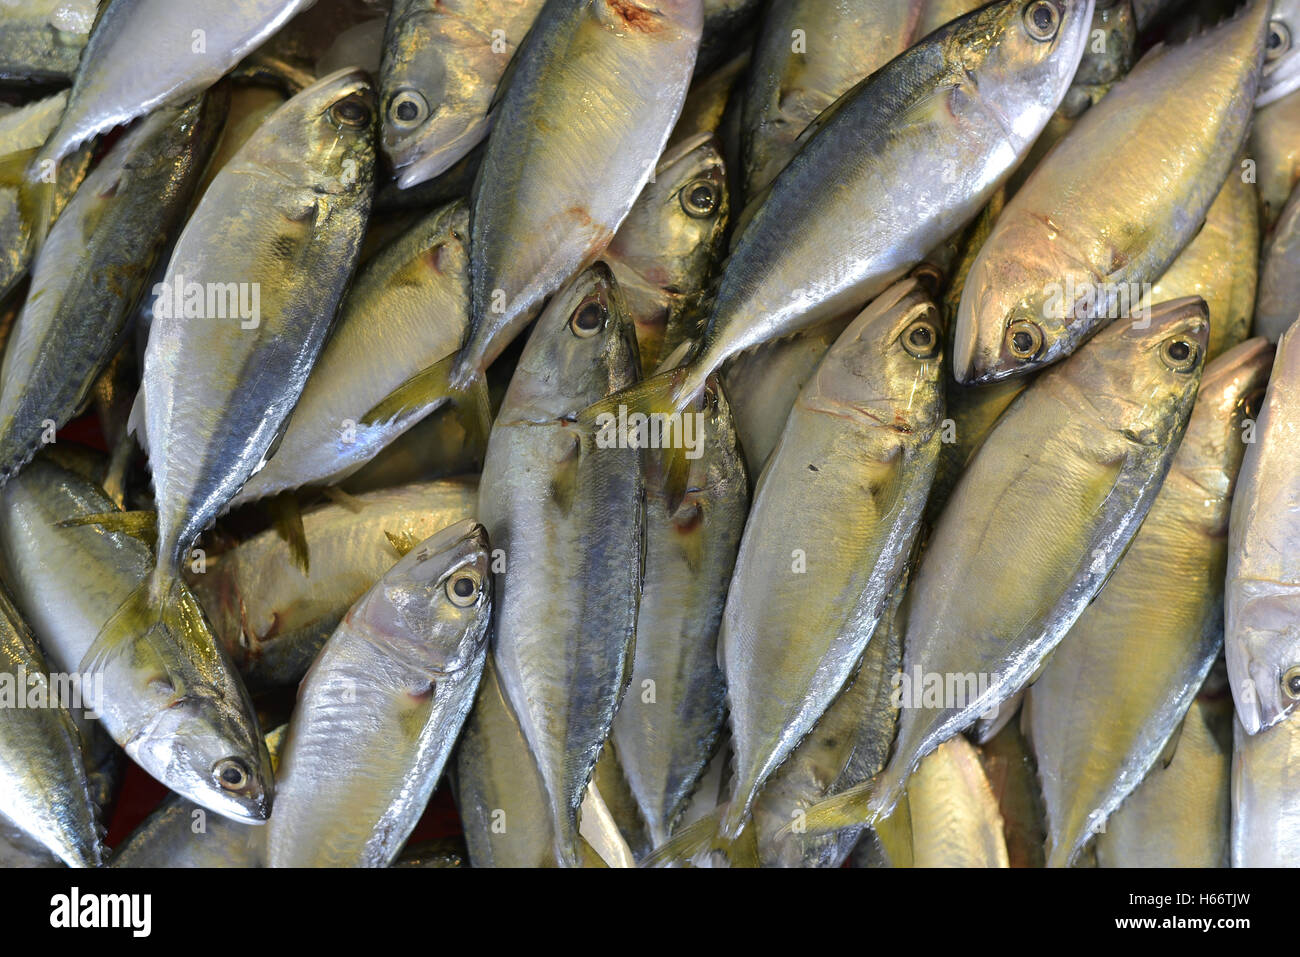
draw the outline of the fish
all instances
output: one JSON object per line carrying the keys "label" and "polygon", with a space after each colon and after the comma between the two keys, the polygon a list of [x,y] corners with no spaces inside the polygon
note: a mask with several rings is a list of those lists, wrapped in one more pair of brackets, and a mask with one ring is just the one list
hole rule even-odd
{"label": "fish", "polygon": [[0,523],[0,547],[6,584],[54,667],[65,673],[89,673],[102,681],[103,701],[95,711],[101,724],[140,767],[171,790],[220,815],[260,825],[270,815],[274,782],[249,696],[189,593],[182,590],[178,617],[155,627],[184,627],[184,633],[159,641],[137,632],[124,652],[97,670],[80,667],[103,626],[134,588],[147,579],[154,562],[149,545],[126,532],[79,524],[59,528],[61,523],[106,515],[116,509],[103,492],[90,481],[53,463],[43,454],[0,489],[5,520]]}
{"label": "fish", "polygon": [[789,337],[765,343],[732,359],[723,366],[722,377],[732,401],[733,412],[751,483],[756,482],[777,444],[799,393],[838,337],[861,309],[800,331]]}
{"label": "fish", "polygon": [[547,0],[507,80],[475,186],[471,207],[471,330],[450,374],[450,386],[461,390],[479,377],[536,313],[545,298],[565,285],[606,248],[651,177],[685,100],[702,30],[702,0],[665,0],[653,5],[640,0]]}
{"label": "fish", "polygon": [[1235,721],[1231,779],[1231,866],[1235,868],[1258,867],[1294,867],[1300,848],[1297,805],[1300,800],[1300,717],[1290,711],[1278,722],[1253,734],[1248,733],[1240,721]]}
{"label": "fish", "polygon": [[1255,111],[1245,157],[1241,165],[1241,175],[1255,178],[1259,192],[1261,229],[1265,236],[1271,233],[1285,205],[1300,177],[1300,92],[1296,92]]}
{"label": "fish", "polygon": [[761,0],[703,0],[703,26],[701,43],[696,65],[696,77],[719,66],[735,48],[747,46],[750,39],[750,32],[764,5]]}
{"label": "fish", "polygon": [[717,139],[704,132],[664,151],[652,182],[646,185],[602,257],[621,287],[635,324],[643,374],[648,375],[684,342],[698,335],[707,295],[722,255],[730,211],[726,166]]}
{"label": "fish", "polygon": [[[83,52],[65,110],[56,129],[42,149],[38,159],[56,164],[85,141],[163,106],[186,101],[210,87],[244,57],[315,0],[244,0],[217,7],[199,0],[106,0]],[[140,70],[141,57],[147,57],[150,69]]]}
{"label": "fish", "polygon": [[747,201],[761,194],[799,149],[799,138],[813,121],[846,92],[911,46],[925,0],[891,3],[845,3],[838,0],[793,0],[770,6],[756,39],[742,114],[743,194]]}
{"label": "fish", "polygon": [[[887,767],[874,781],[849,790],[809,811],[810,826],[879,820],[888,816],[921,758],[998,707],[1025,686],[1100,589],[1152,505],[1187,423],[1200,379],[1208,333],[1207,308],[1202,300],[1190,298],[1154,307],[1149,323],[1113,323],[1067,361],[1042,375],[1012,403],[973,456],[931,534],[908,592],[903,674],[910,684],[901,690],[898,740]],[[1017,504],[1023,511],[1015,521],[1007,518]],[[973,580],[973,569],[989,570]]]}
{"label": "fish", "polygon": [[1265,399],[1253,426],[1243,436],[1247,443],[1231,507],[1225,598],[1225,657],[1238,718],[1246,734],[1253,735],[1282,721],[1300,699],[1300,647],[1291,612],[1300,593],[1300,579],[1289,543],[1294,529],[1295,471],[1291,464],[1297,426],[1296,382],[1300,376],[1300,349],[1294,324],[1280,338]]}
{"label": "fish", "polygon": [[1174,752],[1157,764],[1111,816],[1095,841],[1095,858],[1098,867],[1228,867],[1231,855],[1231,772],[1233,756],[1233,709],[1223,664],[1219,658],[1176,732]]}
{"label": "fish", "polygon": [[920,868],[1009,868],[1009,859],[1000,811],[976,749],[963,737],[958,735],[946,741],[922,760],[909,782],[907,798],[912,832],[912,866]]}
{"label": "fish", "polygon": [[[204,809],[175,794],[169,794],[114,850],[108,865],[115,868],[255,868],[265,867],[267,828],[250,826],[218,816],[210,818]],[[265,744],[273,766],[277,764],[287,726],[281,726],[265,735]]]}
{"label": "fish", "polygon": [[[105,856],[98,827],[97,810],[91,794],[81,750],[81,737],[61,697],[73,688],[64,677],[50,671],[34,638],[7,595],[0,593],[0,700],[7,715],[0,725],[0,821],[5,821],[22,837],[39,845],[71,867],[96,867]],[[95,707],[92,682],[81,687],[87,711]]]}
{"label": "fish", "polygon": [[1155,281],[1145,299],[1148,304],[1196,295],[1206,300],[1210,313],[1210,337],[1206,359],[1208,363],[1251,335],[1251,319],[1255,306],[1260,237],[1258,215],[1258,197],[1256,187],[1235,172],[1230,174],[1208,211],[1203,226],[1160,278]]}
{"label": "fish", "polygon": [[380,403],[423,370],[455,354],[468,326],[469,308],[468,250],[469,218],[465,203],[452,203],[424,217],[366,264],[346,295],[333,330],[309,376],[273,456],[247,482],[230,503],[234,506],[307,485],[336,485],[367,463],[381,450],[441,404],[442,395],[424,401],[412,391],[408,402],[380,407]]}
{"label": "fish", "polygon": [[[1234,163],[1247,133],[1262,60],[1269,4],[1258,0],[1234,19],[1183,44],[1151,51],[1094,107],[1089,109],[1006,205],[973,264],[962,293],[954,334],[953,374],[960,384],[983,383],[1028,371],[1062,359],[1111,318],[1134,319],[1133,290],[1160,277],[1195,234]],[[1132,176],[1134,169],[1157,169],[1159,176]]]}
{"label": "fish", "polygon": [[1297,48],[1300,44],[1300,4],[1293,0],[1273,0],[1265,49],[1265,60],[1255,104],[1257,108],[1266,106],[1286,96],[1300,88],[1300,57],[1297,53]]}
{"label": "fish", "polygon": [[81,185],[49,232],[32,269],[31,289],[0,367],[0,482],[25,465],[47,440],[50,428],[63,428],[87,401],[91,388],[125,336],[129,315],[170,235],[179,230],[220,125],[221,103],[215,98],[201,98],[178,108],[164,108],[150,115],[117,142]]}
{"label": "fish", "polygon": [[52,188],[53,192],[48,209],[44,200],[46,189],[26,181],[25,171],[40,148],[55,128],[68,100],[68,92],[62,91],[0,115],[0,238],[0,296],[9,295],[26,274],[37,247],[39,238],[77,189],[90,164],[90,150],[83,150],[66,160]]}
{"label": "fish", "polygon": [[639,367],[632,324],[611,271],[598,262],[549,303],[529,337],[492,430],[479,487],[479,517],[505,561],[494,567],[497,591],[493,655],[502,686],[521,725],[544,782],[553,830],[553,856],[560,866],[576,866],[581,860],[576,812],[627,685],[632,664],[644,548],[644,487],[639,448],[593,447],[574,420],[581,409],[634,381]]}
{"label": "fish", "polygon": [[786,825],[799,821],[809,807],[836,793],[870,779],[884,766],[895,734],[898,710],[893,701],[897,674],[901,665],[903,621],[901,611],[908,576],[904,573],[892,591],[887,606],[855,672],[810,732],[768,779],[755,802],[753,813],[760,867],[840,867],[863,836],[863,827],[847,828],[832,834],[813,835],[795,826],[786,831]]}
{"label": "fish", "polygon": [[501,79],[544,6],[543,0],[396,0],[388,18],[382,65],[378,75],[383,113],[382,148],[397,173],[397,185],[405,190],[432,179],[447,171],[487,137],[494,120],[492,109]]}
{"label": "fish", "polygon": [[638,408],[682,407],[724,361],[762,343],[816,324],[883,292],[943,241],[973,219],[1027,151],[1061,100],[1081,56],[1093,7],[1092,0],[1029,4],[1000,0],[947,24],[861,82],[826,113],[796,155],[775,180],[747,223],[740,224],[699,348],[688,365],[645,381],[630,397]]}
{"label": "fish", "polygon": [[273,529],[262,532],[223,553],[205,559],[200,571],[187,577],[216,637],[254,689],[296,686],[348,609],[395,564],[399,556],[393,543],[421,542],[446,527],[474,516],[478,488],[474,478],[457,478],[378,491],[306,511],[302,517],[304,535],[314,557],[306,573],[291,558],[292,546]]}
{"label": "fish", "polygon": [[326,77],[285,103],[256,132],[214,180],[177,241],[167,273],[168,295],[160,297],[144,354],[142,384],[129,425],[149,457],[157,503],[158,552],[153,573],[106,625],[90,659],[110,656],[146,621],[172,616],[180,570],[200,532],[230,505],[242,486],[271,454],[320,350],[357,258],[373,187],[373,92],[363,74],[348,70]]}
{"label": "fish", "polygon": [[1002,728],[980,746],[979,756],[1002,817],[1009,867],[1043,867],[1045,862],[1044,846],[1046,839],[1045,811],[1039,787],[1032,748],[1022,730],[1019,715],[1023,713],[1017,708],[1017,713],[1004,723]]}
{"label": "fish", "polygon": [[470,518],[444,529],[414,547],[350,609],[304,678],[282,751],[277,777],[277,805],[267,828],[267,862],[270,867],[381,867],[391,865],[425,809],[473,702],[486,657],[493,596],[488,539],[482,526]]}
{"label": "fish", "polygon": [[1060,643],[1043,672],[1029,690],[1026,709],[1049,824],[1048,867],[1068,866],[1154,766],[1185,716],[1223,646],[1223,575],[1227,561],[1227,527],[1234,483],[1245,449],[1241,428],[1267,384],[1273,349],[1258,337],[1240,345],[1206,366],[1191,417],[1163,484],[1142,525],[1107,582]]}
{"label": "fish", "polygon": [[74,76],[98,12],[99,0],[26,0],[0,6],[0,80],[27,83],[67,82]]}
{"label": "fish", "polygon": [[1278,342],[1300,314],[1300,276],[1297,269],[1300,263],[1300,191],[1298,189],[1287,202],[1260,257],[1258,293],[1255,305],[1253,331],[1273,342]]}
{"label": "fish", "polygon": [[636,648],[629,691],[614,717],[612,736],[619,764],[655,847],[667,840],[695,790],[719,741],[725,710],[723,675],[717,664],[717,634],[749,506],[749,484],[724,388],[716,382],[695,422],[698,457],[689,462],[684,495],[673,496],[662,458],[649,451],[645,468],[645,558],[636,629]]}
{"label": "fish", "polygon": [[797,399],[776,450],[758,481],[722,617],[718,657],[726,680],[734,768],[730,799],[718,822],[717,842],[723,851],[738,840],[762,786],[811,730],[857,668],[910,554],[934,470],[940,442],[942,334],[935,305],[914,279],[900,283],[865,309],[835,342]]}

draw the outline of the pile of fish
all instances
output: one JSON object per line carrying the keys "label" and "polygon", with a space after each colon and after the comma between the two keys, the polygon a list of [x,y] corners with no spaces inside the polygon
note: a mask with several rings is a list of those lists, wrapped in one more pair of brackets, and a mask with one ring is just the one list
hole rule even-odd
{"label": "pile of fish", "polygon": [[[3,0],[0,30],[0,863],[12,866],[926,867],[1287,865],[1300,852],[1300,0],[187,0]],[[132,832],[118,825],[125,768],[171,792]],[[427,811],[455,803],[460,833],[428,840]]]}

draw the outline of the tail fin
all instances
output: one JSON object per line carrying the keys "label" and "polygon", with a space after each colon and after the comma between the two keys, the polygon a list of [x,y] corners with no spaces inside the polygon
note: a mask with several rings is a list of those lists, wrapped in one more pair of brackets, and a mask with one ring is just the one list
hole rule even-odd
{"label": "tail fin", "polygon": [[310,555],[300,506],[294,492],[285,492],[268,499],[267,507],[278,535],[288,543],[292,562],[306,576],[310,571]]}
{"label": "tail fin", "polygon": [[728,806],[724,804],[709,814],[676,831],[672,836],[638,864],[643,868],[666,867],[677,865],[689,866],[689,862],[703,854],[714,852],[722,854],[733,868],[755,868],[759,867],[756,830],[753,826],[745,828],[735,840],[728,840],[722,836],[721,825]]}
{"label": "tail fin", "polygon": [[[802,819],[804,833],[815,835],[831,833],[845,828],[865,825],[876,827],[875,812],[868,806],[875,788],[875,778],[830,797],[810,807]],[[796,822],[792,821],[782,827],[780,834],[791,832]]]}
{"label": "tail fin", "polygon": [[[82,660],[80,670],[87,673],[103,670],[116,658],[132,649],[136,640],[142,639],[157,651],[164,665],[175,656],[168,652],[177,651],[194,662],[205,673],[218,666],[218,653],[205,617],[193,594],[179,578],[168,579],[163,588],[156,590],[153,577],[146,577],[132,591],[105,624]],[[177,675],[169,674],[175,681]]]}
{"label": "tail fin", "polygon": [[409,378],[361,418],[362,425],[373,425],[401,420],[402,428],[409,428],[445,402],[450,402],[458,406],[467,435],[467,444],[480,443],[478,447],[484,447],[492,422],[491,403],[485,379],[481,376],[473,377],[463,388],[453,384],[452,373],[457,354],[453,353]]}
{"label": "tail fin", "polygon": [[109,532],[116,532],[128,535],[148,545],[152,549],[156,547],[157,537],[157,517],[154,511],[125,511],[91,514],[74,517],[57,523],[57,528],[68,528],[86,526],[98,526]]}

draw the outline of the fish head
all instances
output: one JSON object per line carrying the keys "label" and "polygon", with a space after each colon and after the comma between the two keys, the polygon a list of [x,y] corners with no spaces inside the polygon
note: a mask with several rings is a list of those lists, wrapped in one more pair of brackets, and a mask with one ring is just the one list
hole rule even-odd
{"label": "fish head", "polygon": [[229,818],[261,825],[270,817],[274,788],[270,757],[259,732],[239,710],[231,706],[227,696],[196,686],[193,690],[174,693],[168,706],[159,710],[147,728],[135,735],[127,745],[128,754],[175,792],[197,804]]}
{"label": "fish head", "polygon": [[698,291],[720,251],[729,215],[729,202],[724,161],[714,135],[706,132],[688,139],[664,152],[651,182],[647,184],[607,250],[606,257],[633,269],[645,282],[671,293]]}
{"label": "fish head", "polygon": [[1246,446],[1242,431],[1244,420],[1256,418],[1267,387],[1275,349],[1265,338],[1255,337],[1228,350],[1205,365],[1192,414],[1171,468],[1205,490],[1209,501],[1217,503],[1213,514],[1206,517],[1214,534],[1225,535],[1231,495]]}
{"label": "fish head", "polygon": [[1277,724],[1289,715],[1300,700],[1300,616],[1295,595],[1278,590],[1281,586],[1266,583],[1255,586],[1229,615],[1229,640],[1225,642],[1225,656],[1237,714],[1246,732],[1252,734]]}
{"label": "fish head", "polygon": [[396,171],[399,187],[408,188],[438,176],[469,152],[487,133],[489,127],[488,110],[496,84],[489,80],[504,69],[509,57],[508,50],[498,51],[464,19],[440,12],[431,5],[408,5],[405,15],[395,14],[389,28],[379,80],[383,107],[382,146]]}
{"label": "fish head", "polygon": [[606,263],[599,262],[582,272],[569,286],[554,295],[538,319],[521,356],[505,400],[505,406],[537,422],[572,417],[596,401],[633,383],[640,364],[633,324],[617,282]]}
{"label": "fish head", "polygon": [[1004,119],[1003,130],[1019,152],[1030,147],[1063,98],[1079,66],[1092,22],[1094,0],[1006,0],[987,6],[947,26],[946,53],[972,80],[969,92]]}
{"label": "fish head", "polygon": [[943,330],[937,307],[915,278],[908,278],[887,290],[852,321],[828,351],[805,390],[801,400],[867,417],[904,434],[930,435],[943,418],[942,361]]}
{"label": "fish head", "polygon": [[1264,49],[1264,60],[1256,102],[1256,107],[1265,106],[1282,98],[1300,87],[1300,0],[1273,0]]}
{"label": "fish head", "polygon": [[310,187],[319,195],[343,195],[369,190],[373,184],[377,103],[374,89],[365,71],[347,67],[321,79],[282,104],[247,142],[231,165],[252,166],[280,178]]}
{"label": "fish head", "polygon": [[349,611],[345,622],[350,629],[383,648],[387,654],[436,679],[456,674],[477,659],[486,641],[491,612],[492,592],[488,539],[483,526],[469,519],[445,528],[410,550]]}
{"label": "fish head", "polygon": [[1087,345],[1053,372],[1069,380],[1078,394],[1106,428],[1133,443],[1150,446],[1167,445],[1182,431],[1198,389],[1209,339],[1208,307],[1201,297],[1188,297],[1151,306],[1150,315],[1140,320],[1116,320],[1100,332]]}

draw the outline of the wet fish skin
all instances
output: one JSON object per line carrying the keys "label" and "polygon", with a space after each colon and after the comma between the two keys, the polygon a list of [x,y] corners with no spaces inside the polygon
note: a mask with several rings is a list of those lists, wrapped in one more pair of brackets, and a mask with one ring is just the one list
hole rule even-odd
{"label": "wet fish skin", "polygon": [[32,82],[67,81],[74,75],[97,13],[98,0],[30,0],[20,3],[6,5],[0,12],[0,79],[8,81]]}
{"label": "wet fish skin", "polygon": [[877,299],[847,327],[799,395],[779,443],[758,482],[727,598],[719,639],[719,660],[726,678],[735,764],[732,798],[719,828],[724,841],[737,838],[765,781],[814,726],[857,667],[909,555],[932,479],[940,442],[942,333],[936,308],[915,280],[906,280]]}
{"label": "wet fish skin", "polygon": [[[1268,3],[1258,0],[1233,20],[1180,46],[1159,48],[1148,55],[1094,107],[1088,110],[1007,204],[976,259],[964,287],[955,325],[953,371],[959,384],[986,382],[1029,371],[1067,356],[1120,308],[1100,292],[1156,280],[1191,240],[1233,165],[1247,132],[1262,59]],[[1130,172],[1138,167],[1161,169],[1160,177],[1133,177]]]}
{"label": "wet fish skin", "polygon": [[364,266],[344,299],[332,333],[312,369],[274,456],[239,491],[232,506],[306,485],[333,485],[348,477],[441,403],[435,402],[383,422],[366,423],[366,415],[406,380],[456,352],[465,334],[469,317],[468,247],[469,227],[467,207],[459,202],[436,210],[411,227]]}
{"label": "wet fish skin", "polygon": [[[314,0],[238,0],[218,6],[199,0],[107,0],[81,58],[67,108],[56,131],[42,150],[41,158],[57,162],[86,140],[169,103],[181,102],[206,89]],[[148,56],[149,70],[138,69],[142,56]]]}
{"label": "wet fish skin", "polygon": [[1259,191],[1261,228],[1266,235],[1273,229],[1296,183],[1300,181],[1300,91],[1256,110],[1245,156],[1254,162],[1254,168],[1242,166],[1242,176],[1251,171],[1255,175]]}
{"label": "wet fish skin", "polygon": [[1210,674],[1183,721],[1172,758],[1157,764],[1108,820],[1105,831],[1097,836],[1094,847],[1098,867],[1228,867],[1231,854],[1231,793],[1233,717],[1232,701],[1220,663]]}
{"label": "wet fish skin", "polygon": [[217,638],[253,688],[296,686],[346,612],[399,558],[387,535],[406,541],[422,541],[442,529],[474,515],[478,484],[472,479],[450,479],[412,485],[360,495],[347,504],[328,504],[303,514],[304,531],[312,556],[308,574],[292,562],[290,544],[273,529],[261,533],[222,554],[209,559],[202,573],[188,577]]}
{"label": "wet fish skin", "polygon": [[1068,866],[1154,766],[1191,705],[1221,649],[1228,519],[1234,483],[1246,446],[1241,437],[1249,399],[1265,389],[1273,349],[1258,337],[1237,347],[1206,367],[1191,417],[1166,478],[1140,529],[1101,591],[1073,625],[1028,693],[1027,705],[1031,737],[1048,814],[1048,866]]}
{"label": "wet fish skin", "polygon": [[[165,641],[150,641],[145,634],[136,635],[126,651],[108,662],[103,673],[103,706],[96,711],[102,724],[138,765],[172,790],[221,815],[259,824],[269,815],[272,797],[272,774],[247,692],[211,634],[197,630]],[[57,528],[57,523],[81,516],[110,514],[115,507],[99,488],[41,456],[0,491],[6,521],[0,523],[0,544],[6,581],[55,668],[80,674],[80,665],[103,626],[133,589],[146,580],[154,561],[148,545],[124,533],[87,526]],[[241,786],[220,785],[218,775],[232,763],[239,766],[245,779]]]}
{"label": "wet fish skin", "polygon": [[1009,862],[1001,814],[976,750],[964,737],[958,735],[946,741],[923,759],[909,782],[907,797],[912,829],[913,867],[971,868],[1009,867]]}
{"label": "wet fish skin", "polygon": [[1292,463],[1300,420],[1296,383],[1300,381],[1300,350],[1294,323],[1280,338],[1268,390],[1254,428],[1253,441],[1247,445],[1232,504],[1225,602],[1225,653],[1237,715],[1246,734],[1252,735],[1282,721],[1300,699],[1300,640],[1291,611],[1300,595],[1300,576],[1294,557],[1296,476]]}
{"label": "wet fish skin", "polygon": [[1039,787],[1032,749],[1022,730],[1019,712],[1005,722],[1000,730],[980,746],[980,757],[1002,819],[1010,867],[1043,867],[1045,863],[1044,847],[1046,838],[1045,812]]}
{"label": "wet fish skin", "polygon": [[48,234],[33,268],[31,289],[0,367],[0,482],[24,465],[41,448],[48,420],[60,429],[74,417],[123,336],[130,313],[169,235],[180,226],[220,126],[223,103],[219,97],[204,97],[178,108],[164,108],[146,118],[117,143],[82,184]]}
{"label": "wet fish skin", "polygon": [[1297,268],[1300,264],[1300,191],[1296,191],[1283,209],[1261,256],[1258,295],[1255,305],[1254,332],[1276,343],[1300,315],[1300,279]]}
{"label": "wet fish skin", "polygon": [[480,376],[531,318],[546,297],[564,285],[605,249],[651,176],[685,99],[703,27],[701,0],[663,0],[653,7],[640,0],[548,0],[523,48],[497,113],[474,191],[471,218],[471,332],[452,372],[452,386],[463,386]]}
{"label": "wet fish skin", "polygon": [[1234,722],[1234,741],[1231,778],[1231,866],[1235,868],[1252,867],[1294,867],[1300,850],[1300,830],[1297,826],[1297,802],[1300,797],[1300,720],[1292,711],[1274,725],[1249,735],[1238,720]]}
{"label": "wet fish skin", "polygon": [[[1049,41],[1034,41],[1023,27],[1023,3],[998,2],[946,25],[872,75],[845,97],[772,184],[770,193],[745,226],[728,260],[700,350],[687,374],[672,387],[675,404],[698,393],[705,378],[725,360],[765,341],[785,336],[861,303],[887,288],[943,240],[973,218],[1022,157],[1059,103],[1080,58],[1093,8],[1092,0],[1075,0],[1055,6],[1059,25]],[[906,207],[905,223],[882,213]]]}
{"label": "wet fish skin", "polygon": [[[901,709],[897,747],[871,792],[868,812],[875,820],[887,816],[920,758],[1016,693],[1030,678],[1094,597],[1150,507],[1187,422],[1198,384],[1209,327],[1203,300],[1181,300],[1154,308],[1149,324],[1113,323],[1066,363],[1041,376],[1012,403],[974,455],[935,526],[909,591],[903,675],[938,675],[946,688],[950,676],[964,676],[964,694],[933,706],[917,688],[910,706]],[[989,580],[972,581],[969,569],[989,569]],[[1015,522],[1005,520],[1013,503],[1026,511]]]}
{"label": "wet fish skin", "polygon": [[273,447],[316,359],[356,260],[371,198],[373,170],[373,91],[362,73],[350,70],[328,76],[287,102],[260,127],[211,185],[178,240],[168,270],[168,285],[243,283],[260,290],[259,316],[218,318],[154,317],[145,354],[142,387],[133,415],[133,429],[149,454],[159,512],[159,558],[150,589],[156,601],[176,574],[197,535],[225,509]]}
{"label": "wet fish skin", "polygon": [[648,828],[651,844],[656,847],[669,837],[716,748],[723,725],[725,708],[723,676],[717,665],[717,634],[749,505],[749,484],[724,388],[716,383],[698,414],[699,458],[689,462],[684,496],[677,502],[670,497],[661,458],[647,451],[645,491],[646,551],[636,630],[636,646],[630,688],[614,718],[612,734],[620,765]]}
{"label": "wet fish skin", "polygon": [[277,806],[267,830],[268,865],[272,867],[315,866],[388,866],[397,855],[426,807],[474,699],[486,656],[492,597],[488,539],[481,525],[465,519],[417,545],[351,608],[303,680],[279,765]]}
{"label": "wet fish skin", "polygon": [[[98,829],[97,810],[91,796],[81,752],[81,738],[70,715],[55,696],[60,689],[32,635],[7,596],[0,593],[0,673],[6,677],[11,699],[5,704],[6,716],[0,724],[0,819],[15,827],[21,836],[38,843],[71,867],[92,867],[100,865],[104,854]],[[36,708],[29,705],[38,688],[45,702]],[[21,706],[13,699],[21,696]]]}
{"label": "wet fish skin", "polygon": [[625,448],[582,449],[583,432],[575,421],[578,411],[634,381],[639,364],[631,322],[609,269],[598,263],[552,300],[531,333],[492,430],[480,485],[479,512],[495,548],[504,553],[505,569],[497,574],[497,600],[493,652],[503,688],[521,724],[545,782],[554,830],[554,858],[565,867],[579,863],[576,811],[630,676],[643,551],[643,478],[638,450]]}
{"label": "wet fish skin", "polygon": [[398,185],[405,190],[446,172],[487,136],[493,121],[490,111],[501,77],[544,6],[543,0],[397,0],[389,16],[379,80],[384,117],[382,146],[397,172]]}
{"label": "wet fish skin", "polygon": [[602,257],[621,287],[636,327],[643,374],[649,374],[682,343],[699,335],[708,290],[722,255],[730,211],[726,166],[715,138],[702,133],[666,150],[657,168],[654,181],[646,185]]}
{"label": "wet fish skin", "polygon": [[822,836],[785,829],[797,816],[822,799],[871,779],[885,764],[894,737],[898,711],[892,702],[894,677],[901,666],[903,621],[901,611],[907,575],[900,578],[889,598],[888,605],[856,671],[807,736],[769,778],[754,804],[753,819],[758,834],[759,865],[770,867],[840,867],[863,835],[864,827],[853,827]]}
{"label": "wet fish skin", "polygon": [[1210,311],[1210,338],[1206,357],[1208,362],[1246,339],[1251,333],[1251,318],[1255,305],[1259,260],[1259,235],[1258,196],[1254,185],[1243,178],[1234,167],[1207,213],[1204,225],[1166,271],[1153,285],[1145,301],[1154,303],[1195,295],[1205,299]]}

